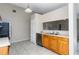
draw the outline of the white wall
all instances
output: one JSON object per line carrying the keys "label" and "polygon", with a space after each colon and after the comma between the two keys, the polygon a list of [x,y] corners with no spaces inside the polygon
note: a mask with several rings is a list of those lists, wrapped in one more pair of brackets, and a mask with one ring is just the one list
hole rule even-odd
{"label": "white wall", "polygon": [[77,11],[76,6],[78,5],[71,3],[69,5],[69,54],[72,55],[77,54]]}
{"label": "white wall", "polygon": [[[14,42],[16,42],[24,40],[29,40],[30,38],[29,39],[30,35],[30,14],[27,14],[23,11],[25,10],[19,7],[14,6],[9,4],[0,4],[0,16],[2,16],[3,21],[7,21],[11,23],[11,28],[10,26],[11,30],[10,32],[11,34],[11,40],[9,41]],[[12,10],[15,9],[16,11],[16,13],[13,13]]]}
{"label": "white wall", "polygon": [[42,14],[42,18],[43,20],[42,19],[43,22],[54,21],[64,19],[68,18],[68,6],[66,6],[68,5],[64,6],[55,10],[50,12],[43,15]]}

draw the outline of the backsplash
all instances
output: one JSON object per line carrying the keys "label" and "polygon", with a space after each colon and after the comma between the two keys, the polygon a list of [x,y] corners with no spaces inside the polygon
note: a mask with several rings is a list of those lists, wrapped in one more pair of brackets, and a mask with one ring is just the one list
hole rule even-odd
{"label": "backsplash", "polygon": [[61,35],[65,35],[68,36],[69,35],[69,31],[66,31],[62,30],[64,31],[56,30],[44,30],[41,32],[50,33],[57,33]]}
{"label": "backsplash", "polygon": [[64,19],[64,20],[53,21],[49,22],[44,22],[43,25],[43,30],[62,30],[67,31],[69,27],[68,26],[68,19]]}

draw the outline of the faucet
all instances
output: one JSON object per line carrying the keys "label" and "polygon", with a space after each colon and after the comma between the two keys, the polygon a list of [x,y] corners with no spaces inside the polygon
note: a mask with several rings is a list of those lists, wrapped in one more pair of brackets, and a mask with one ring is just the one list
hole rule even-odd
{"label": "faucet", "polygon": [[55,35],[58,35],[59,33],[60,32],[56,32]]}

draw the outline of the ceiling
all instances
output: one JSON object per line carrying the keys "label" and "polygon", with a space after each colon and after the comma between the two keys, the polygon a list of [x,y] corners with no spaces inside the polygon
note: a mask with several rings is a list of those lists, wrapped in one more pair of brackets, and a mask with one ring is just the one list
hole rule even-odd
{"label": "ceiling", "polygon": [[[52,11],[65,5],[68,5],[65,3],[30,3],[29,6],[31,10],[32,8],[32,11],[37,13],[44,14],[48,12]],[[25,9],[26,9],[28,5],[28,3],[13,3],[11,4]]]}

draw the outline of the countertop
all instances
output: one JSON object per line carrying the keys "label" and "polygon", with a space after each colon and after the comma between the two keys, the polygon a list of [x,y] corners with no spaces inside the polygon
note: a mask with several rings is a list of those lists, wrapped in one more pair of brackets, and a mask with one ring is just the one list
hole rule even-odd
{"label": "countertop", "polygon": [[4,38],[0,38],[0,47],[10,46],[9,38],[7,37],[2,37]]}
{"label": "countertop", "polygon": [[67,35],[57,35],[53,34],[43,33],[39,33],[42,34],[52,36],[56,36],[65,38],[69,38],[69,36]]}
{"label": "countertop", "polygon": [[43,34],[45,35],[54,36],[66,38],[70,38],[68,36],[64,35],[60,35],[48,34]]}

